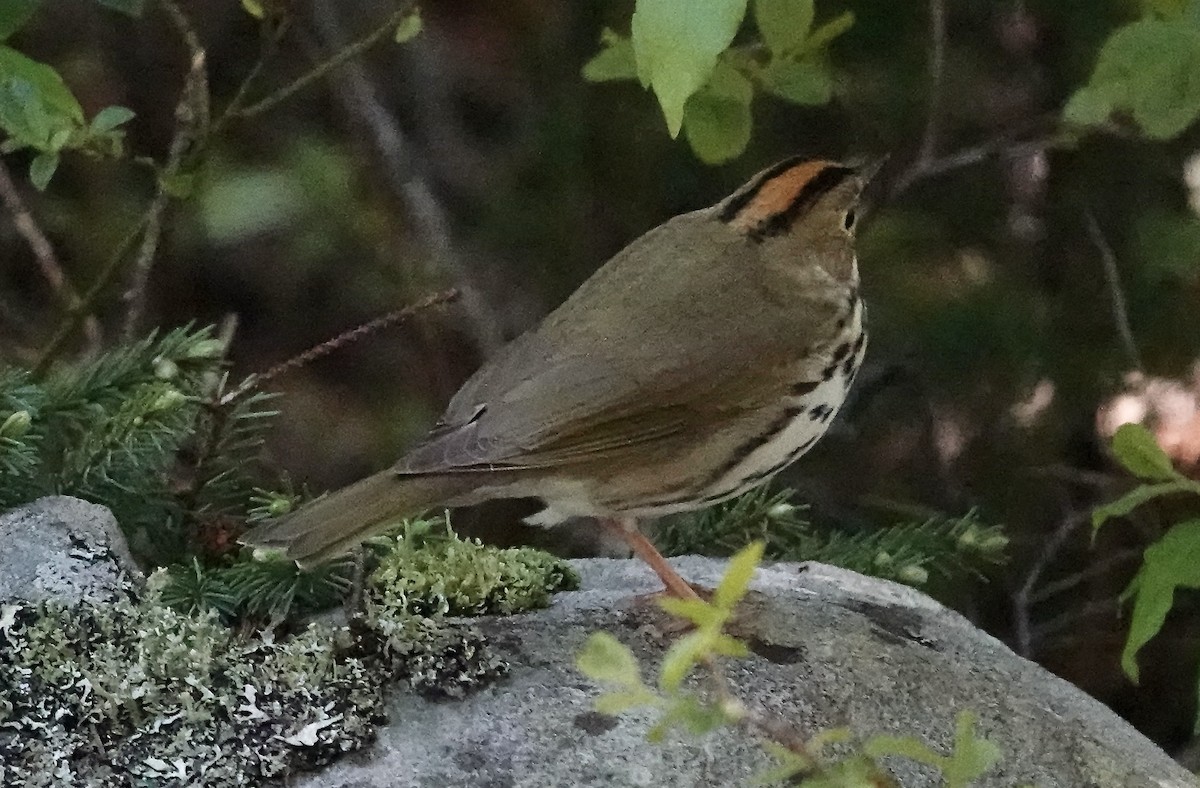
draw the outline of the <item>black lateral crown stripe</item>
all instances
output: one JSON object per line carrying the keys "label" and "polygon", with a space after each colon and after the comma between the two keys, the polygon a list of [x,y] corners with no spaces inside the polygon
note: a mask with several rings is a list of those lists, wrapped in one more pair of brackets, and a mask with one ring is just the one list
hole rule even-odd
{"label": "black lateral crown stripe", "polygon": [[837,165],[824,168],[817,175],[810,179],[796,195],[786,209],[771,216],[761,222],[750,234],[758,240],[787,232],[801,214],[819,198],[833,189],[854,173],[853,169]]}
{"label": "black lateral crown stripe", "polygon": [[804,161],[802,156],[794,156],[778,163],[767,170],[741,191],[734,194],[719,215],[720,220],[725,223],[733,221],[737,216],[754,198],[766,183]]}

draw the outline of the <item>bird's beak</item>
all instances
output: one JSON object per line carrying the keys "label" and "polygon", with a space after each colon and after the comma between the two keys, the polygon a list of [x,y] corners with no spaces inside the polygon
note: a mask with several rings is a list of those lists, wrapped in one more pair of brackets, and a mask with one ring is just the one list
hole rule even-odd
{"label": "bird's beak", "polygon": [[851,162],[850,166],[855,170],[855,174],[865,183],[871,182],[882,169],[890,157],[890,153],[885,155],[876,157],[863,157],[855,161]]}

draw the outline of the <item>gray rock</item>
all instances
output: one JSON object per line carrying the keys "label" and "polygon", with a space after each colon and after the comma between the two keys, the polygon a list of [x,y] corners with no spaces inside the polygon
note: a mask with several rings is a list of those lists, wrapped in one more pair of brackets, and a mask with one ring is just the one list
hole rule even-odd
{"label": "gray rock", "polygon": [[50,496],[0,515],[0,602],[56,600],[67,604],[110,601],[143,579],[111,512],[105,507],[68,496]]}
{"label": "gray rock", "polygon": [[[777,714],[805,733],[844,725],[863,737],[878,733],[916,735],[938,751],[950,752],[956,712],[966,709],[978,714],[977,733],[999,745],[1003,759],[978,785],[1112,788],[1197,785],[1195,779],[1110,710],[1068,683],[1021,658],[953,612],[912,589],[820,565],[780,564],[760,569],[739,620],[739,633],[756,654],[727,665],[727,675],[741,697]],[[658,581],[640,564],[625,560],[592,559],[573,562],[583,577],[582,591],[559,595],[550,610],[480,621],[481,627],[513,665],[511,676],[461,701],[428,701],[406,693],[391,700],[391,723],[381,730],[377,747],[293,783],[300,786],[327,788],[629,786],[741,786],[770,763],[754,737],[728,728],[701,738],[675,737],[657,746],[643,740],[654,715],[635,711],[614,719],[591,710],[598,689],[573,669],[573,658],[591,631],[608,630],[634,649],[645,668],[655,667],[671,638],[659,630],[665,619],[652,605],[635,597],[658,589]],[[723,562],[690,557],[672,561],[688,579],[713,586],[722,572]],[[903,786],[942,785],[934,772],[900,759],[887,763]]]}

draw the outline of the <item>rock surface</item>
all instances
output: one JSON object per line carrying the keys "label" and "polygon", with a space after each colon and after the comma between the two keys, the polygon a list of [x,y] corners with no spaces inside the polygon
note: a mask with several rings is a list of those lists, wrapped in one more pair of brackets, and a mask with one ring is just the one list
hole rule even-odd
{"label": "rock surface", "polygon": [[[862,736],[880,733],[918,736],[937,750],[949,753],[956,712],[966,709],[978,714],[977,733],[1001,747],[1001,762],[977,785],[1120,788],[1196,786],[1196,779],[1099,702],[1015,654],[959,616],[912,589],[820,565],[780,564],[760,569],[740,618],[740,634],[753,648],[754,656],[727,665],[728,677],[741,695],[789,720],[804,732],[845,725]],[[573,669],[573,658],[590,632],[606,629],[633,648],[645,668],[655,667],[670,639],[660,631],[663,616],[636,595],[658,590],[658,581],[641,564],[625,560],[592,559],[573,562],[583,577],[582,591],[558,595],[550,610],[480,621],[481,627],[513,665],[510,677],[462,701],[431,701],[404,694],[391,700],[391,720],[374,748],[293,783],[308,788],[398,788],[420,786],[488,788],[574,786],[741,786],[770,763],[755,739],[728,729],[697,739],[676,737],[656,746],[643,740],[653,715],[636,711],[614,719],[591,710],[598,689]],[[689,557],[672,562],[690,580],[713,586],[724,568],[721,561]],[[887,763],[903,786],[941,786],[937,774],[902,759]]]}
{"label": "rock surface", "polygon": [[131,582],[140,582],[142,576],[110,511],[105,507],[67,496],[50,496],[0,515],[0,602],[55,600],[67,604],[110,601],[129,589]]}

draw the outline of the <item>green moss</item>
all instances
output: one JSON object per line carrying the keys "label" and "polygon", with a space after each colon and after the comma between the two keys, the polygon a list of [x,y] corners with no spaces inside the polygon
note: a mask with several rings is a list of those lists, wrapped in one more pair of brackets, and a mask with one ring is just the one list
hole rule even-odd
{"label": "green moss", "polygon": [[143,598],[106,606],[0,605],[0,786],[249,786],[319,765],[369,744],[383,719],[385,689],[397,681],[425,695],[458,697],[503,675],[508,667],[465,622],[446,619],[443,614],[512,612],[546,604],[553,592],[576,584],[575,574],[563,563],[533,550],[499,550],[449,537],[428,537],[432,523],[422,522],[388,548],[369,585],[365,616],[344,627],[315,622],[287,637],[228,629],[216,610],[182,611],[163,603],[163,589],[171,582],[163,570],[152,575]]}
{"label": "green moss", "polygon": [[416,521],[417,528],[410,528],[381,559],[371,578],[382,606],[419,614],[477,615],[514,613],[546,606],[554,592],[578,588],[579,578],[568,564],[544,552],[528,548],[499,549],[485,546],[475,540],[460,540],[448,532],[437,534],[438,521]]}

